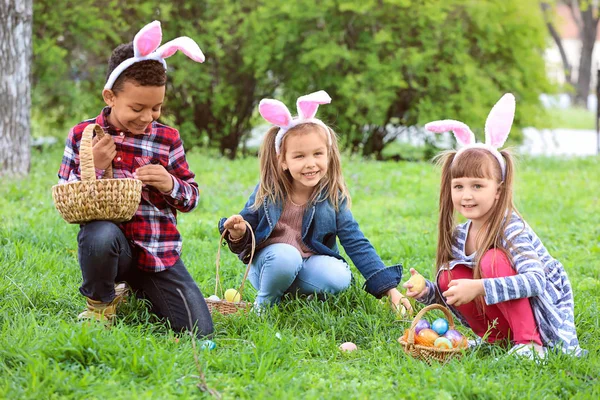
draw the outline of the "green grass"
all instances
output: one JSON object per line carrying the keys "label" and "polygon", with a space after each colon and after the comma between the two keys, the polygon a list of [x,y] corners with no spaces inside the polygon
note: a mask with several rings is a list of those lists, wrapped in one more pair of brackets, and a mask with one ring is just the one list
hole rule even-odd
{"label": "green grass", "polygon": [[596,130],[596,112],[583,108],[579,108],[571,107],[573,108],[561,109],[551,109],[547,111],[550,118],[550,126],[553,128],[577,129],[592,130]]}
{"label": "green grass", "polygon": [[[517,168],[516,199],[518,207],[553,255],[564,263],[574,287],[576,302],[576,322],[582,346],[591,352],[585,360],[553,355],[543,367],[504,356],[505,350],[487,346],[445,366],[429,366],[405,355],[396,340],[410,324],[399,320],[377,300],[356,287],[327,302],[288,301],[262,318],[252,315],[215,319],[217,350],[200,352],[200,360],[208,385],[227,398],[403,398],[412,399],[599,398],[600,306],[600,159],[524,159]],[[85,304],[77,289],[81,279],[76,256],[76,227],[63,222],[53,206],[49,188],[54,184],[63,149],[53,149],[47,154],[33,153],[32,172],[27,179],[2,182],[0,196],[0,398],[44,399],[48,398],[125,399],[207,398],[198,388],[190,338],[184,335],[177,343],[174,334],[147,312],[145,304],[133,300],[121,310],[119,323],[111,329],[77,323],[76,316]],[[399,262],[430,275],[435,251],[438,171],[428,163],[381,163],[345,158],[345,175],[353,195],[355,217],[387,264]],[[194,154],[188,158],[201,188],[201,201],[196,211],[178,216],[184,240],[183,259],[205,295],[211,295],[214,285],[214,262],[218,242],[217,219],[240,211],[258,176],[256,159],[230,161]],[[222,255],[225,287],[238,286],[244,268],[231,253]],[[336,347],[345,340],[357,343],[360,351],[343,355]],[[248,300],[256,293],[251,288],[245,293]],[[359,285],[365,281],[357,275]]]}

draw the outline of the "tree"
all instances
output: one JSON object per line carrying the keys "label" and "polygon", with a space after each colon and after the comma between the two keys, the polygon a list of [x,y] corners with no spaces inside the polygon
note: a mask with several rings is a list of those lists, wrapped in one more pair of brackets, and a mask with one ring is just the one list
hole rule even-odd
{"label": "tree", "polygon": [[28,174],[30,165],[30,79],[32,23],[32,0],[8,0],[0,2],[0,65],[0,91],[1,95],[0,100],[0,176],[16,176]]}
{"label": "tree", "polygon": [[567,5],[573,18],[578,28],[581,47],[580,57],[577,76],[577,82],[573,82],[572,71],[572,67],[566,55],[560,35],[555,26],[552,8],[553,4],[544,0],[540,3],[547,27],[559,50],[565,73],[565,77],[566,83],[574,89],[574,104],[585,108],[587,104],[587,100],[590,90],[592,61],[592,57],[597,35],[597,31],[599,19],[599,0],[556,0],[559,3]]}
{"label": "tree", "polygon": [[278,26],[288,51],[287,64],[280,66],[287,73],[283,87],[287,104],[292,104],[297,96],[318,89],[324,89],[333,97],[332,105],[320,108],[319,115],[333,124],[347,145],[363,154],[382,158],[382,150],[397,137],[402,130],[412,126],[420,126],[431,119],[454,118],[467,122],[479,132],[492,105],[506,92],[513,92],[518,100],[516,124],[536,124],[543,115],[538,96],[551,88],[546,76],[543,57],[546,35],[543,20],[535,4],[518,0],[469,1],[459,0],[344,0],[304,0],[283,5],[271,3],[270,23]]}

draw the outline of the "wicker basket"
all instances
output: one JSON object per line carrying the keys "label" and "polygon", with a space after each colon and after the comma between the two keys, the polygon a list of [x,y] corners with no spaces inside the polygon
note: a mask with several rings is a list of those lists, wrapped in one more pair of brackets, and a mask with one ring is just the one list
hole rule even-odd
{"label": "wicker basket", "polygon": [[92,147],[93,132],[101,139],[105,134],[99,124],[90,124],[85,129],[82,135],[80,150],[81,181],[70,182],[65,184],[60,184],[52,186],[52,195],[56,208],[66,222],[77,224],[95,220],[105,220],[119,222],[130,220],[135,213],[139,205],[141,197],[142,184],[141,180],[128,178],[122,179],[113,179],[112,165],[105,170],[104,179],[96,180]]}
{"label": "wicker basket", "polygon": [[445,315],[449,323],[449,329],[455,329],[454,321],[451,312],[444,306],[437,304],[433,304],[423,308],[415,317],[408,331],[407,339],[399,338],[398,341],[402,346],[405,352],[415,358],[423,361],[430,365],[433,360],[444,363],[453,358],[459,358],[464,354],[465,348],[441,349],[415,344],[415,327],[426,312],[433,310],[441,310]]}
{"label": "wicker basket", "polygon": [[[249,310],[252,304],[242,300],[238,302],[231,302],[224,300],[214,300],[207,298],[205,300],[211,314],[215,312],[225,315],[233,314],[239,311],[245,312]],[[223,299],[224,293],[220,281],[220,257],[222,244],[226,234],[227,234],[227,230],[225,229],[220,237],[216,260],[216,272],[215,295],[220,290],[220,298]],[[245,221],[247,228],[250,232],[252,240],[251,255],[239,289],[237,290],[240,295],[240,299],[243,299],[243,291],[245,282],[247,278],[254,255],[256,245],[254,233],[249,223]]]}

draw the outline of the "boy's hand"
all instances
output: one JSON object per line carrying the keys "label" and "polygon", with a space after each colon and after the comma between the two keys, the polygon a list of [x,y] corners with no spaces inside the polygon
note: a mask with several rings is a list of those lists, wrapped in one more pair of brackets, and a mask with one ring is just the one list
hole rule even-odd
{"label": "boy's hand", "polygon": [[99,140],[97,136],[93,138],[92,144],[92,148],[94,163],[95,168],[103,170],[107,169],[110,166],[112,161],[116,154],[116,147],[114,142],[111,136],[107,134],[103,138]]}
{"label": "boy's hand", "polygon": [[446,299],[448,305],[460,306],[470,302],[478,296],[484,295],[485,291],[482,279],[457,279],[449,282],[449,289],[442,293],[442,294]]}
{"label": "boy's hand", "polygon": [[[417,299],[419,299],[427,295],[428,295],[429,291],[428,287],[426,285],[423,290],[419,292],[411,290],[413,289],[413,285],[409,282],[407,280],[407,282],[403,284],[403,287],[407,289],[406,294],[406,296],[411,297]],[[414,268],[410,268],[410,272],[411,276],[417,275],[418,273]]]}
{"label": "boy's hand", "polygon": [[152,186],[156,188],[163,193],[169,193],[172,191],[174,183],[171,175],[161,164],[149,164],[138,168],[134,173],[134,177],[140,180],[145,184]]}
{"label": "boy's hand", "polygon": [[246,229],[246,225],[244,219],[241,215],[233,215],[226,220],[224,224],[224,228],[228,229],[229,237],[233,240],[237,240],[241,238],[245,235]]}
{"label": "boy's hand", "polygon": [[408,298],[403,295],[395,288],[389,290],[386,294],[390,297],[390,301],[393,308],[397,312],[401,311],[400,307],[404,307],[409,314],[412,314],[413,310],[412,306]]}

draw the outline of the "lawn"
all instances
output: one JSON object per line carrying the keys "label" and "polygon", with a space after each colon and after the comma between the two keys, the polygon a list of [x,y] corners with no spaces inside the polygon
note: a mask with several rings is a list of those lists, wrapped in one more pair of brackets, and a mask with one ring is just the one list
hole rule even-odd
{"label": "lawn", "polygon": [[[405,355],[396,340],[411,323],[397,319],[383,304],[359,288],[364,281],[355,271],[358,286],[327,302],[291,300],[261,317],[254,315],[215,318],[217,349],[198,352],[208,386],[227,398],[306,398],[507,399],[600,398],[600,313],[600,159],[524,159],[517,165],[516,205],[553,255],[564,263],[574,288],[576,301],[575,318],[581,343],[591,354],[583,359],[552,355],[543,366],[511,358],[498,347],[483,347],[445,365],[428,366]],[[121,309],[119,322],[111,329],[80,323],[75,319],[85,303],[77,291],[81,278],[77,261],[76,235],[78,227],[64,223],[54,208],[50,193],[63,152],[59,147],[33,154],[32,172],[27,179],[2,181],[0,198],[0,398],[43,399],[47,398],[130,399],[208,398],[195,386],[198,382],[190,336],[177,337],[151,315],[143,302],[131,301]],[[353,211],[361,227],[387,264],[400,263],[431,276],[435,249],[438,170],[429,163],[375,162],[348,157],[344,159],[345,176],[353,196]],[[258,164],[255,159],[229,161],[194,153],[188,157],[201,189],[201,202],[193,213],[179,215],[179,226],[184,238],[183,260],[206,296],[214,293],[214,263],[218,242],[217,220],[238,212],[257,181]],[[244,268],[231,253],[223,254],[224,287],[239,285]],[[340,353],[337,345],[350,340],[360,347],[355,353]],[[255,293],[249,284],[245,296],[249,301]]]}

